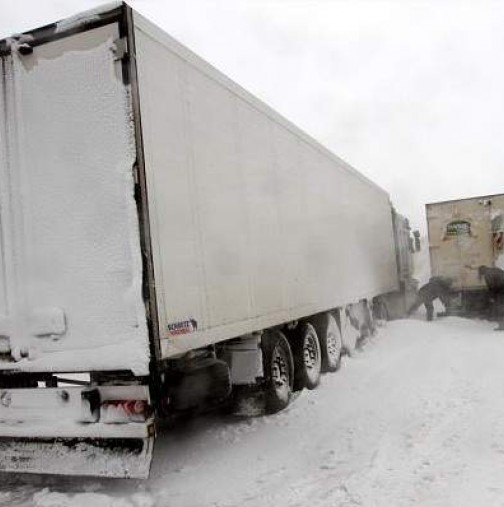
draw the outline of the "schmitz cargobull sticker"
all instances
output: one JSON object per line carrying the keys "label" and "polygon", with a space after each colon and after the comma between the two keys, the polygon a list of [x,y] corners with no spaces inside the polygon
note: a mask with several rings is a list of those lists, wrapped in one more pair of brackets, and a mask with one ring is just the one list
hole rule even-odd
{"label": "schmitz cargobull sticker", "polygon": [[187,320],[181,321],[173,323],[169,323],[167,326],[168,336],[175,336],[192,333],[197,331],[197,321],[193,319],[189,319]]}

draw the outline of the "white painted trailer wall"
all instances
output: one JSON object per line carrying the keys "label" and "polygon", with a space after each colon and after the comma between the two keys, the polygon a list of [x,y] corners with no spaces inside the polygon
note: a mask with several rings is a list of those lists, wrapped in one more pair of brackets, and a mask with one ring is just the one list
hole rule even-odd
{"label": "white painted trailer wall", "polygon": [[135,12],[134,19],[141,113],[162,352],[169,356],[200,346],[240,335],[397,289],[397,276],[390,202],[388,194]]}

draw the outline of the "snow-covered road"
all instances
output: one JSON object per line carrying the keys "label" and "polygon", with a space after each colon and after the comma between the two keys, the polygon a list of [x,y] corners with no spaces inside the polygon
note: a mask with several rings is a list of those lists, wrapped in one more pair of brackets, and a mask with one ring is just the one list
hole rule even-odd
{"label": "snow-covered road", "polygon": [[318,390],[301,394],[288,410],[274,416],[242,419],[221,416],[201,417],[171,430],[158,441],[151,477],[148,481],[130,481],[16,476],[0,476],[0,506],[33,505],[39,507],[190,507],[387,506],[504,506],[504,333],[494,333],[492,323],[449,318],[429,323],[418,320],[389,322],[363,349],[345,360],[339,373],[325,376]]}

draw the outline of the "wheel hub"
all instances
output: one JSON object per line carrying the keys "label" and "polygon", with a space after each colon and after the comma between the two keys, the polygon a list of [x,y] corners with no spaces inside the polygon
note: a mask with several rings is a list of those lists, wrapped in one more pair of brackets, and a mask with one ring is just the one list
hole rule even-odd
{"label": "wheel hub", "polygon": [[313,337],[309,336],[306,341],[305,346],[303,351],[304,353],[304,361],[306,368],[311,369],[315,368],[317,364],[318,356],[318,349],[315,342]]}
{"label": "wheel hub", "polygon": [[330,357],[333,358],[337,359],[339,357],[340,351],[339,340],[338,342],[336,335],[333,333],[331,333],[327,335],[327,352]]}
{"label": "wheel hub", "polygon": [[289,381],[289,370],[287,362],[281,350],[275,349],[273,354],[272,365],[272,378],[277,392],[282,393],[288,393],[290,388]]}

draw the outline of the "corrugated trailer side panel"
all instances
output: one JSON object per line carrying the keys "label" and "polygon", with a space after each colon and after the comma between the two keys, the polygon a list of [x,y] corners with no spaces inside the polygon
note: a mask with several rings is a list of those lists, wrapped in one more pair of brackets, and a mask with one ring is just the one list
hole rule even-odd
{"label": "corrugated trailer side panel", "polygon": [[140,16],[134,12],[136,48],[146,170],[152,226],[153,251],[158,302],[163,354],[168,356],[199,346],[236,336],[396,289],[397,282],[390,202],[386,193]]}

